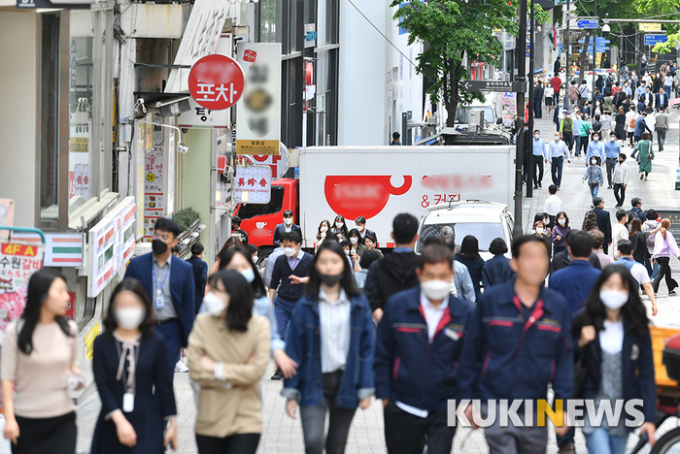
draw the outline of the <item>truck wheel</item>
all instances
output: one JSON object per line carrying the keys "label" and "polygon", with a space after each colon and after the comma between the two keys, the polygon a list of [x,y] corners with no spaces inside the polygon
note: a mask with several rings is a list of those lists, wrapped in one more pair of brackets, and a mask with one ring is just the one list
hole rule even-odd
{"label": "truck wheel", "polygon": [[271,254],[275,248],[272,246],[264,246],[259,248],[259,250],[258,261],[256,265],[259,267],[263,267],[265,265],[268,258]]}

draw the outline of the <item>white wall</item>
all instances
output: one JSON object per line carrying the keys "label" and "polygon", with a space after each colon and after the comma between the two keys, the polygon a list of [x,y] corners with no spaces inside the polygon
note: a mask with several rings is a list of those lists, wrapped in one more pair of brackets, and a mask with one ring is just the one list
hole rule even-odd
{"label": "white wall", "polygon": [[422,121],[422,78],[407,60],[415,61],[422,48],[421,44],[407,45],[408,34],[398,35],[398,22],[392,19],[395,9],[389,7],[391,0],[353,0],[359,9],[396,45],[407,58],[402,55],[388,42],[347,1],[340,2],[340,38],[338,140],[338,145],[385,145],[389,143],[392,131],[401,131],[401,111],[413,110],[413,121]]}
{"label": "white wall", "polygon": [[0,82],[0,168],[0,198],[15,199],[14,226],[33,227],[35,224],[35,209],[36,198],[35,189],[36,143],[37,139],[36,122],[37,59],[36,55],[37,43],[37,15],[32,12],[10,12],[0,11]]}

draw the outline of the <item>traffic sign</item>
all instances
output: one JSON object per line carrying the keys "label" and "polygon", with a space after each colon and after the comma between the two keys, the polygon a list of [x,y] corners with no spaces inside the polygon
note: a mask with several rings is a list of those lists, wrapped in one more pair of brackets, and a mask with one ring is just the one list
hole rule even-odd
{"label": "traffic sign", "polygon": [[466,91],[479,91],[502,92],[526,92],[526,82],[495,81],[491,80],[466,80],[461,82],[463,87]]}
{"label": "traffic sign", "polygon": [[593,18],[579,18],[577,22],[577,24],[578,28],[583,29],[595,29],[599,28],[599,19],[595,17],[591,17]]}
{"label": "traffic sign", "polygon": [[243,93],[244,85],[244,72],[238,62],[232,58],[221,54],[211,54],[200,59],[193,65],[188,79],[191,96],[200,106],[215,111],[227,109],[237,102]]}
{"label": "traffic sign", "polygon": [[669,36],[665,35],[655,34],[647,34],[645,35],[644,36],[644,45],[647,46],[653,46],[657,44],[658,43],[663,43],[667,41]]}

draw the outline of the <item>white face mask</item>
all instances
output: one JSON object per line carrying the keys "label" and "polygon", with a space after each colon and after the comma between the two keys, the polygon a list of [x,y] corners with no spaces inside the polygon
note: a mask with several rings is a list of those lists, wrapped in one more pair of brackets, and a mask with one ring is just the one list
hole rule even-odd
{"label": "white face mask", "polygon": [[597,163],[597,161],[595,160],[591,160],[591,164],[594,165],[598,164]]}
{"label": "white face mask", "polygon": [[335,225],[337,229],[341,229],[342,228],[344,224],[340,222],[336,222]]}
{"label": "white face mask", "polygon": [[214,292],[210,292],[206,294],[203,301],[209,314],[215,317],[219,317],[223,311],[228,305],[218,296]]}
{"label": "white face mask", "polygon": [[358,243],[358,238],[354,237],[353,237],[351,238],[350,239],[350,243],[354,245]]}
{"label": "white face mask", "polygon": [[596,142],[600,141],[599,140],[599,138],[600,137],[597,136],[593,137],[593,140]]}
{"label": "white face mask", "polygon": [[536,233],[541,234],[544,232],[544,228],[542,227],[538,227],[535,229]]}
{"label": "white face mask", "polygon": [[540,137],[540,135],[536,134],[534,135],[535,139],[539,139]]}
{"label": "white face mask", "polygon": [[629,297],[629,293],[624,293],[617,291],[600,291],[600,299],[605,306],[610,309],[615,310],[621,308],[628,301]]}
{"label": "white face mask", "polygon": [[144,308],[124,308],[118,309],[114,311],[114,317],[118,326],[126,330],[133,330],[139,327],[142,323],[146,315],[146,312]]}
{"label": "white face mask", "polygon": [[256,255],[252,257],[252,259],[253,263],[257,264],[259,258],[258,255]]}
{"label": "white face mask", "polygon": [[297,252],[295,248],[285,247],[284,248],[284,254],[288,257],[290,258],[296,255]]}
{"label": "white face mask", "polygon": [[616,141],[616,137],[610,137],[610,142],[614,143]]}
{"label": "white face mask", "polygon": [[351,255],[350,254],[350,250],[349,249],[345,249],[344,251],[347,256]]}
{"label": "white face mask", "polygon": [[324,226],[321,227],[320,232],[324,233],[327,232],[328,228],[328,227],[324,225]]}
{"label": "white face mask", "polygon": [[450,294],[451,290],[451,283],[446,281],[438,280],[432,280],[428,281],[421,282],[421,288],[424,294],[431,300],[437,301],[443,299]]}
{"label": "white face mask", "polygon": [[291,219],[293,218],[284,218],[284,223],[289,226],[290,225],[291,225],[293,220]]}
{"label": "white face mask", "polygon": [[252,283],[254,281],[255,277],[255,272],[251,269],[253,268],[249,268],[239,272],[241,272],[241,273],[246,279],[248,283]]}
{"label": "white face mask", "polygon": [[558,136],[555,136],[555,141],[558,142],[562,139]]}
{"label": "white face mask", "polygon": [[566,219],[562,218],[558,220],[558,223],[561,225],[565,225],[566,223]]}

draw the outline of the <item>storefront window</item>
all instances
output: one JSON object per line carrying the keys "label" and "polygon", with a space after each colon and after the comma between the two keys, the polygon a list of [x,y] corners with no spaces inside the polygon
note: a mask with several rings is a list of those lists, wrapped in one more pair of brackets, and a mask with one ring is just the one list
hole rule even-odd
{"label": "storefront window", "polygon": [[[89,200],[91,192],[90,185],[91,178],[92,128],[93,62],[93,41],[92,37],[77,36],[74,31],[77,27],[72,27],[70,37],[69,108],[69,158],[68,162],[69,170],[69,200],[75,197],[81,197],[83,202]],[[71,204],[73,208],[80,204]]]}
{"label": "storefront window", "polygon": [[40,177],[39,181],[40,193],[40,219],[49,221],[58,220],[59,211],[59,119],[59,68],[60,18],[58,14],[43,14],[41,20],[42,24],[41,37],[41,45],[40,104]]}

